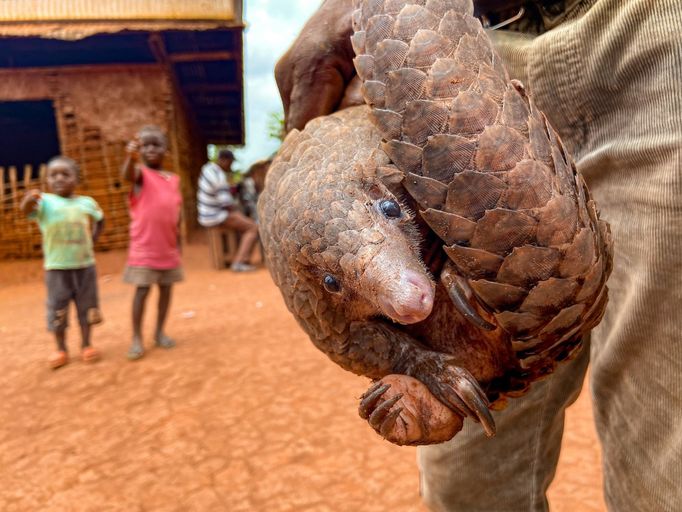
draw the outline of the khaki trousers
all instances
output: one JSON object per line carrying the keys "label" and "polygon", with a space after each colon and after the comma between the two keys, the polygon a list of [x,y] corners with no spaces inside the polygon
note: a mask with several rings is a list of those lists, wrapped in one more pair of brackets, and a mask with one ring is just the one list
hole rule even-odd
{"label": "khaki trousers", "polygon": [[[538,37],[506,31],[492,35],[512,75],[522,80],[572,152],[597,201],[603,216],[611,225],[615,243],[614,271],[609,281],[610,300],[604,320],[590,336],[591,387],[596,423],[603,451],[605,497],[609,510],[620,512],[682,512],[682,318],[678,318],[682,302],[682,4],[677,0],[595,0],[576,2],[561,22]],[[469,425],[449,443],[418,449],[424,502],[434,511],[508,512],[548,510],[545,493],[553,477],[559,452],[565,409],[578,395],[588,360],[587,349],[577,360],[565,365],[547,381],[535,384],[531,392],[494,416],[498,424],[497,438],[487,441],[478,425]]]}

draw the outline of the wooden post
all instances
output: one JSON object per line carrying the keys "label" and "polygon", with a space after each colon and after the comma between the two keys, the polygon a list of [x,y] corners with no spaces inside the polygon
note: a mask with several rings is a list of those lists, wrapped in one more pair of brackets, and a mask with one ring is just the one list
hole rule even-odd
{"label": "wooden post", "polygon": [[107,197],[110,198],[112,193],[115,189],[114,184],[117,178],[117,170],[113,166],[107,150],[107,146],[103,138],[100,136],[100,143],[102,155],[102,161],[103,159],[106,174],[107,184]]}
{"label": "wooden post", "polygon": [[0,167],[0,216],[4,216],[5,204],[5,171],[4,167]]}
{"label": "wooden post", "polygon": [[47,168],[47,164],[41,164],[40,167],[39,173],[40,187],[42,191],[46,191],[46,182]]}
{"label": "wooden post", "polygon": [[10,192],[12,200],[13,208],[16,209],[19,207],[19,202],[17,186],[17,175],[15,166],[10,166],[9,169],[10,188]]}
{"label": "wooden post", "polygon": [[33,165],[27,164],[24,167],[24,192],[28,191],[31,186],[32,176],[33,171],[32,166]]}
{"label": "wooden post", "polygon": [[[32,173],[33,169],[31,164],[25,164],[24,167],[23,185],[23,189],[24,195],[31,187]],[[26,253],[31,253],[31,241],[33,237],[34,222],[29,222],[27,227],[28,231],[28,236],[26,240]]]}

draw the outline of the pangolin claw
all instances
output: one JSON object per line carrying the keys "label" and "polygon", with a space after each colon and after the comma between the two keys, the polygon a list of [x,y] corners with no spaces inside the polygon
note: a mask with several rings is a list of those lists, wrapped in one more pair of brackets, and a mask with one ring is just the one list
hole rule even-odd
{"label": "pangolin claw", "polygon": [[384,421],[394,405],[402,398],[403,394],[399,394],[381,403],[371,414],[368,420],[371,426],[377,430],[379,430]]}
{"label": "pangolin claw", "polygon": [[474,410],[474,415],[472,418],[480,422],[487,436],[490,437],[494,436],[496,432],[495,422],[489,409],[489,401],[480,387],[475,381],[470,381],[464,383],[460,390],[460,394],[470,408]]}
{"label": "pangolin claw", "polygon": [[450,393],[444,398],[445,402],[454,410],[463,417],[470,417],[476,421],[477,421],[477,416],[475,410],[468,405],[463,399],[458,396],[457,392],[453,387]]}
{"label": "pangolin claw", "polygon": [[464,288],[460,278],[446,268],[441,275],[441,279],[453,304],[461,315],[474,325],[482,329],[490,331],[494,330],[496,326],[486,320],[479,314],[471,303],[470,299]]}
{"label": "pangolin claw", "polygon": [[376,380],[370,387],[370,388],[361,395],[361,399],[363,399],[374,392],[375,391],[380,387],[387,384],[383,384],[381,380]]}
{"label": "pangolin claw", "polygon": [[494,436],[496,431],[495,423],[489,409],[489,401],[483,390],[475,379],[466,369],[456,366],[448,365],[435,383],[434,394],[456,411],[463,416],[467,416],[480,423],[488,437]]}
{"label": "pangolin claw", "polygon": [[391,431],[395,425],[398,418],[403,410],[403,408],[399,407],[388,414],[384,419],[380,427],[379,431],[381,435],[385,438],[389,436]]}
{"label": "pangolin claw", "polygon": [[361,397],[361,400],[359,408],[359,415],[364,419],[368,419],[382,395],[390,388],[390,384],[384,384],[380,381],[376,381]]}

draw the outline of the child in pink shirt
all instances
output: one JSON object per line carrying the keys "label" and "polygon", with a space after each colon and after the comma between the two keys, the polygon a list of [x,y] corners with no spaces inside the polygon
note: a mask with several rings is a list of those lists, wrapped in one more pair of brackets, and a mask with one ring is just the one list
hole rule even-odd
{"label": "child in pink shirt", "polygon": [[169,348],[175,346],[175,341],[165,334],[164,327],[170,303],[173,283],[183,280],[179,242],[179,226],[182,200],[178,175],[164,170],[162,166],[167,147],[166,137],[158,127],[146,126],[139,131],[135,140],[131,141],[126,148],[128,155],[122,169],[122,177],[133,184],[129,198],[129,205],[131,218],[129,247],[127,264],[124,274],[124,281],[136,285],[132,311],[133,329],[132,344],[127,355],[130,360],[136,360],[145,355],[141,331],[144,309],[151,285],[157,284],[159,288],[158,314],[154,338],[156,347]]}

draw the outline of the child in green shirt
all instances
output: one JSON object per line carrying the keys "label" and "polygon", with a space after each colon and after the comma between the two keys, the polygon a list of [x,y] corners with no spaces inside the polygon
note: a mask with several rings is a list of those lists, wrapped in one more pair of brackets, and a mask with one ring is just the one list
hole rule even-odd
{"label": "child in green shirt", "polygon": [[[68,354],[65,339],[69,303],[73,300],[76,306],[82,337],[82,348],[81,355],[84,362],[95,362],[99,357],[99,353],[90,343],[90,326],[102,321],[99,309],[93,243],[97,238],[103,226],[103,213],[96,201],[90,197],[73,194],[78,181],[78,166],[74,160],[58,155],[49,161],[47,167],[47,186],[51,193],[43,193],[35,189],[27,191],[21,202],[21,208],[28,217],[37,221],[42,234],[44,262],[48,295],[47,305],[48,329],[56,334],[57,350],[49,359],[50,366],[55,369],[68,363]],[[95,223],[91,234],[91,219]]]}

